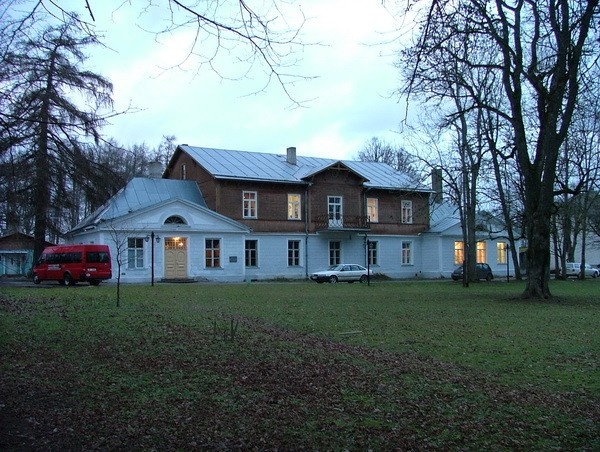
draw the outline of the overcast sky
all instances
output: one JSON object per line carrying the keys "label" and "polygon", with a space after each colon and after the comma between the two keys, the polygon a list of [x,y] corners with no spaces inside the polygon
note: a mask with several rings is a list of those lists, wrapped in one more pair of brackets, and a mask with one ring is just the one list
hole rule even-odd
{"label": "overcast sky", "polygon": [[[264,68],[256,67],[246,80],[223,80],[207,67],[200,70],[193,60],[186,64],[187,70],[163,70],[184,60],[193,36],[191,28],[160,36],[158,44],[154,36],[139,27],[159,29],[165,15],[157,14],[138,17],[141,1],[115,9],[121,2],[93,0],[92,4],[97,30],[104,34],[108,49],[95,49],[87,63],[89,68],[109,78],[114,85],[115,108],[123,110],[129,105],[142,111],[113,119],[104,132],[126,146],[142,142],[155,147],[165,135],[175,135],[179,144],[252,151],[283,153],[288,146],[296,146],[299,155],[352,159],[370,138],[376,136],[394,144],[403,144],[399,129],[407,107],[391,94],[398,85],[398,71],[393,65],[398,43],[382,44],[399,25],[397,16],[393,17],[380,0],[365,0],[358,2],[343,0],[308,0],[291,4],[291,18],[301,8],[308,20],[303,28],[303,41],[323,45],[308,45],[294,56],[303,59],[297,66],[286,71],[318,78],[299,82],[288,88],[295,100],[307,100],[302,108],[295,108],[279,84],[274,81],[263,91],[253,94],[265,84]],[[246,68],[244,64],[233,65],[226,51],[218,60],[222,72],[232,75]],[[81,8],[84,0],[68,0],[86,17]]]}

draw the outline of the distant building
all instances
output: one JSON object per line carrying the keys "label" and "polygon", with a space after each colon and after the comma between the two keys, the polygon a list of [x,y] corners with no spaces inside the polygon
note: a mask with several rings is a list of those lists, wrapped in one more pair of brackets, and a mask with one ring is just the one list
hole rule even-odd
{"label": "distant building", "polygon": [[[24,276],[29,274],[33,266],[34,247],[35,241],[34,237],[17,232],[0,237],[0,276]],[[49,246],[53,243],[47,242],[43,246]]]}

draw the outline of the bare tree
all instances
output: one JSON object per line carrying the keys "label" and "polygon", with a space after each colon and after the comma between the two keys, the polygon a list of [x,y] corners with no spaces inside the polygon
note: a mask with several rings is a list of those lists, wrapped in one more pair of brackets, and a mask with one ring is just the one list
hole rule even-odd
{"label": "bare tree", "polygon": [[[299,74],[296,69],[298,50],[304,45],[300,33],[305,21],[301,8],[291,10],[289,0],[256,1],[252,0],[214,1],[182,0],[172,0],[132,2],[128,0],[121,0],[114,5],[115,10],[134,9],[138,12],[139,25],[158,41],[160,37],[184,29],[193,30],[193,35],[188,44],[187,56],[179,63],[180,67],[191,61],[199,69],[206,67],[223,78],[242,78],[257,68],[262,71],[264,85],[259,91],[275,81],[295,105],[299,105],[304,101],[296,99],[290,89],[293,84],[313,77]],[[76,21],[82,31],[94,34],[97,11],[102,6],[100,0],[81,0],[79,14],[69,11],[59,2],[52,0],[7,0],[4,10],[11,24],[11,31],[28,27],[34,22],[42,20]],[[162,17],[161,21],[149,25],[143,24],[145,17]],[[219,58],[231,54],[235,65],[223,64]],[[230,76],[226,69],[233,67],[242,71]],[[0,21],[3,16],[0,10]]]}
{"label": "bare tree", "polygon": [[365,143],[363,149],[359,151],[357,156],[359,160],[369,162],[380,162],[385,163],[402,172],[412,177],[416,177],[417,173],[415,166],[416,158],[413,156],[403,147],[391,144],[377,137],[373,137]]}
{"label": "bare tree", "polygon": [[[403,62],[413,68],[403,92],[411,95],[420,83],[431,81],[425,69],[439,62],[438,55],[442,52],[465,67],[477,71],[483,67],[494,75],[487,80],[503,92],[503,102],[490,105],[473,86],[465,92],[474,108],[487,110],[502,118],[510,124],[514,154],[524,187],[524,216],[525,234],[528,244],[526,259],[528,277],[523,298],[547,298],[551,296],[549,287],[550,239],[550,222],[553,203],[558,156],[569,129],[580,92],[582,81],[588,74],[587,68],[594,63],[598,43],[591,35],[599,14],[597,0],[578,1],[570,0],[557,0],[553,2],[536,2],[525,0],[484,2],[480,0],[428,1],[420,26],[421,33],[414,45],[403,54]],[[488,43],[483,54],[470,44],[474,41]],[[469,53],[458,51],[453,45],[458,41],[473,52]],[[430,95],[435,98],[445,97],[446,93],[432,90]]]}

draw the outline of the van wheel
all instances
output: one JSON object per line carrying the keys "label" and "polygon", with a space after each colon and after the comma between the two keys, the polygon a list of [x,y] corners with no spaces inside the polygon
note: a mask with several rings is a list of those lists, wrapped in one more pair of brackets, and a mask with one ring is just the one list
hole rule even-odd
{"label": "van wheel", "polygon": [[63,281],[66,286],[70,286],[74,285],[74,281],[72,277],[69,273],[65,273]]}
{"label": "van wheel", "polygon": [[41,282],[41,280],[37,274],[35,276],[34,274],[33,280],[34,284],[40,284]]}

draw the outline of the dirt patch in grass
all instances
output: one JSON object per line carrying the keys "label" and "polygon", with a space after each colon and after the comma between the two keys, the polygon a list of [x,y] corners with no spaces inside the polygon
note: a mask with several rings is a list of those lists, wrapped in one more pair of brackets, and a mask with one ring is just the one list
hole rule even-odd
{"label": "dirt patch in grass", "polygon": [[[26,343],[12,350],[2,350],[3,371],[0,377],[0,450],[223,449],[297,450],[302,449],[417,449],[498,448],[519,449],[576,448],[593,450],[599,448],[600,403],[584,393],[570,394],[547,393],[537,387],[509,388],[494,383],[491,377],[464,368],[413,355],[390,353],[368,348],[356,347],[290,331],[249,318],[234,318],[237,328],[232,335],[157,321],[145,332],[128,341],[108,336],[90,337],[84,354],[76,347],[63,353],[50,346],[31,348]],[[229,319],[222,321],[226,332]]]}

